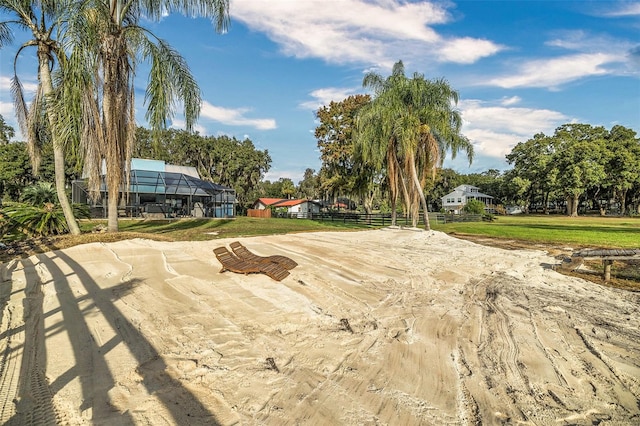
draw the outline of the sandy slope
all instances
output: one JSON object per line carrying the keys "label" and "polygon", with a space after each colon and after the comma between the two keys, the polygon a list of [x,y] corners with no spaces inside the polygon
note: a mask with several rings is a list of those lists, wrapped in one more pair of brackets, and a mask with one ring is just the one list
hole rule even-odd
{"label": "sandy slope", "polygon": [[457,424],[604,425],[640,424],[640,295],[604,287],[553,272],[554,259],[539,251],[507,251],[458,240],[438,232],[385,229],[374,231],[285,235],[241,239],[247,247],[261,254],[285,254],[300,263],[281,283],[262,275],[220,274],[212,249],[233,240],[184,243],[162,243],[139,239],[107,244],[88,244],[2,265],[0,295],[0,424],[206,425],[217,424],[438,425]]}

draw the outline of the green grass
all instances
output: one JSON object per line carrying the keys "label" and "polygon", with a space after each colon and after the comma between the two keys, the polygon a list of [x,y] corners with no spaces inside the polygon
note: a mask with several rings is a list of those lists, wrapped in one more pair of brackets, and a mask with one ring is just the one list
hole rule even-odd
{"label": "green grass", "polygon": [[432,228],[450,234],[466,234],[505,239],[512,239],[537,243],[552,243],[578,245],[585,247],[620,248],[640,248],[640,218],[590,217],[582,217],[572,218],[564,216],[530,216],[518,215],[516,216],[499,216],[495,222],[474,222],[439,224],[432,224]]}
{"label": "green grass", "polygon": [[[189,240],[194,241],[209,240],[213,239],[306,232],[323,231],[338,231],[364,229],[363,226],[339,222],[320,222],[306,219],[262,218],[238,217],[232,219],[191,219],[169,220],[119,220],[119,230],[126,233],[142,233],[162,235],[174,240],[183,241]],[[106,221],[93,220],[82,223],[82,231],[89,231],[98,225],[106,225]]]}
{"label": "green grass", "polygon": [[[465,234],[524,241],[535,243],[553,243],[587,247],[620,248],[640,248],[640,218],[588,217],[571,218],[566,216],[526,215],[516,216],[500,216],[493,222],[471,222],[440,224],[432,223],[432,229],[451,234]],[[352,223],[334,222],[321,222],[304,219],[293,219],[237,217],[233,219],[128,220],[119,221],[120,230],[126,233],[152,234],[174,240],[190,240],[197,241],[224,238],[320,231],[343,231],[369,229]],[[87,231],[99,224],[106,225],[105,221],[93,221],[83,222],[83,230]]]}

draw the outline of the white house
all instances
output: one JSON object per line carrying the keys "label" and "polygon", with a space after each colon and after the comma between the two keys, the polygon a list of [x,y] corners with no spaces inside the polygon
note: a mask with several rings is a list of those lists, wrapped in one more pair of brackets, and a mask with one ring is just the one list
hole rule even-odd
{"label": "white house", "polygon": [[320,212],[320,204],[314,201],[303,199],[287,199],[265,198],[260,198],[255,202],[253,207],[254,209],[263,210],[267,208],[282,209],[286,209],[287,215],[300,218],[308,218],[315,214]]}
{"label": "white house", "polygon": [[468,201],[472,199],[478,199],[486,204],[485,210],[491,210],[493,207],[493,197],[489,195],[479,192],[479,188],[472,185],[468,185],[461,185],[455,188],[454,191],[446,195],[441,198],[443,209],[448,213],[453,213],[457,214],[461,213],[463,208]]}
{"label": "white house", "polygon": [[273,205],[283,201],[286,201],[286,199],[278,198],[260,198],[254,202],[253,209],[260,210],[264,210],[268,208]]}

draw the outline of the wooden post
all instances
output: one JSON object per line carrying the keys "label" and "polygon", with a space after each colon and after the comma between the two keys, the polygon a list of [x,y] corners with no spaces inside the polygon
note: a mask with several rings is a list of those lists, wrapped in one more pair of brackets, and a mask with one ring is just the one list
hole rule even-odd
{"label": "wooden post", "polygon": [[613,260],[603,260],[604,268],[604,281],[606,282],[610,280],[611,276],[611,265],[613,264]]}

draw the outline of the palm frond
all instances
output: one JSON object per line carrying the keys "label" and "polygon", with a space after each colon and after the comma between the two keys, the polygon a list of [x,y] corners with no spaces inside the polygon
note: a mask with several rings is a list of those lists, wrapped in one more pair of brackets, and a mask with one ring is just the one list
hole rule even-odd
{"label": "palm frond", "polygon": [[165,0],[161,1],[153,0],[145,0],[140,2],[139,11],[143,13],[148,18],[154,20],[160,20],[166,13],[177,12],[189,17],[201,17],[210,18],[214,24],[216,31],[221,32],[225,32],[229,24],[229,0]]}
{"label": "palm frond", "polygon": [[160,40],[154,45],[149,39],[144,40],[143,58],[151,60],[151,66],[149,82],[145,96],[145,102],[149,104],[146,117],[153,129],[166,128],[167,120],[172,118],[179,100],[183,104],[187,131],[191,131],[195,122],[198,118],[201,105],[201,93],[196,81],[183,57],[165,42]]}
{"label": "palm frond", "polygon": [[11,31],[11,29],[7,22],[0,22],[0,48],[2,48],[7,45],[13,42],[13,35]]}
{"label": "palm frond", "polygon": [[13,101],[16,118],[18,122],[19,127],[23,135],[26,135],[28,132],[28,123],[27,119],[28,115],[28,106],[26,101],[25,101],[23,88],[20,80],[15,72],[11,82],[10,90]]}

